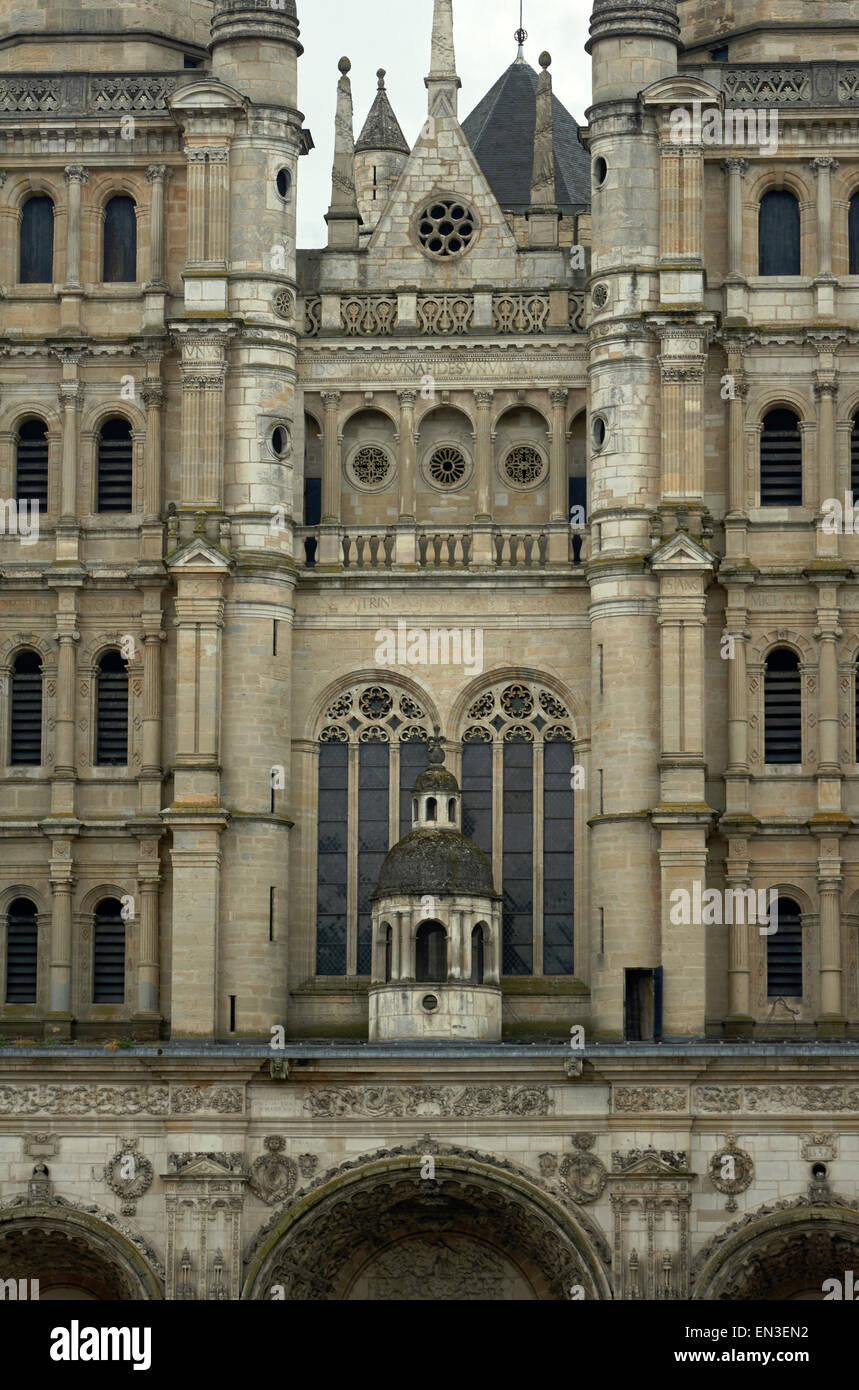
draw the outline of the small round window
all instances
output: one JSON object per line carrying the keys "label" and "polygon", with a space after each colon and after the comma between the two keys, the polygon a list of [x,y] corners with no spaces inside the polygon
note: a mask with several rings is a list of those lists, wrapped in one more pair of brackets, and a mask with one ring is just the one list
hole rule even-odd
{"label": "small round window", "polygon": [[597,157],[593,163],[593,177],[594,185],[598,188],[603,186],[607,177],[607,164],[605,159],[601,157]]}
{"label": "small round window", "polygon": [[278,172],[276,176],[276,186],[278,194],[281,198],[286,199],[290,192],[292,184],[292,176],[289,168],[283,167]]}
{"label": "small round window", "polygon": [[417,232],[421,247],[433,257],[448,258],[464,254],[473,243],[477,230],[477,219],[470,207],[463,201],[452,198],[441,198],[426,205],[419,213],[417,219]]}
{"label": "small round window", "polygon": [[422,1006],[425,1011],[432,1012],[436,1010],[439,1002],[437,996],[429,994],[422,998]]}
{"label": "small round window", "polygon": [[599,450],[604,446],[606,438],[606,426],[605,421],[602,416],[595,416],[591,425],[592,440],[594,449]]}
{"label": "small round window", "polygon": [[290,448],[290,438],[289,431],[283,426],[277,425],[272,431],[270,438],[271,449],[278,458],[283,458],[288,455]]}

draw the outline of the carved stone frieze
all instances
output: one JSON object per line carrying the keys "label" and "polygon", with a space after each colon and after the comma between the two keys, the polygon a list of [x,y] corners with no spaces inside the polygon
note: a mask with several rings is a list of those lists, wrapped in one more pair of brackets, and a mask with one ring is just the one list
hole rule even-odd
{"label": "carved stone frieze", "polygon": [[613,1108],[616,1113],[631,1113],[663,1111],[675,1113],[685,1111],[688,1104],[688,1093],[685,1087],[628,1086],[619,1085],[613,1088]]}
{"label": "carved stone frieze", "polygon": [[85,1084],[5,1083],[0,1086],[0,1115],[47,1114],[52,1115],[80,1115],[93,1114],[162,1116],[168,1113],[169,1090],[166,1085],[137,1085]]}
{"label": "carved stone frieze", "polygon": [[841,1085],[788,1084],[764,1086],[698,1086],[693,1091],[693,1103],[697,1110],[706,1113],[749,1113],[772,1114],[844,1112],[859,1111],[859,1086]]}
{"label": "carved stone frieze", "polygon": [[196,1086],[174,1087],[171,1094],[171,1114],[190,1114],[209,1111],[221,1114],[230,1113],[242,1113],[244,1109],[244,1092],[242,1087],[210,1085],[211,1086]]}
{"label": "carved stone frieze", "polygon": [[549,1114],[553,1108],[553,1100],[546,1086],[489,1085],[485,1086],[391,1086],[371,1087],[324,1087],[311,1090],[304,1101],[305,1109],[317,1117],[354,1115],[359,1117],[425,1115],[446,1116],[528,1116]]}

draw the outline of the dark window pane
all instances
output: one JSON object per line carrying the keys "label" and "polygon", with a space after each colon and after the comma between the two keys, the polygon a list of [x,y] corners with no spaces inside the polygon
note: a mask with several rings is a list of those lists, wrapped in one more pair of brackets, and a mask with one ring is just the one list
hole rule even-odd
{"label": "dark window pane", "polygon": [[851,441],[851,490],[853,494],[853,507],[859,506],[859,412],[853,418]]}
{"label": "dark window pane", "polygon": [[93,1003],[123,1002],[125,997],[125,926],[121,914],[121,904],[115,899],[105,899],[97,906],[95,914],[94,967],[94,980]]}
{"label": "dark window pane", "polygon": [[543,972],[547,975],[573,974],[574,795],[570,785],[574,760],[572,745],[553,741],[544,747],[544,788],[543,933],[544,945]]}
{"label": "dark window pane", "polygon": [[37,918],[35,905],[27,899],[16,899],[10,904],[7,919],[6,1003],[35,1003],[37,998]]}
{"label": "dark window pane", "polygon": [[22,209],[20,235],[19,281],[23,284],[32,283],[53,283],[54,206],[51,198],[39,194],[27,200]]}
{"label": "dark window pane", "polygon": [[118,196],[109,200],[105,209],[103,253],[103,281],[107,283],[115,282],[132,283],[137,280],[137,229],[136,206],[132,197]]}
{"label": "dark window pane", "polygon": [[801,916],[798,906],[792,899],[780,898],[778,902],[778,930],[767,938],[767,992],[769,997],[780,996],[800,997],[802,993],[803,979]]}
{"label": "dark window pane", "polygon": [[359,849],[358,862],[358,949],[357,971],[359,975],[369,974],[371,969],[372,932],[370,899],[376,888],[382,864],[389,847],[389,745],[385,743],[369,743],[359,745],[358,826]]}
{"label": "dark window pane", "polygon": [[130,425],[123,419],[116,418],[106,421],[100,432],[98,452],[97,512],[131,512],[133,500],[133,445]]}
{"label": "dark window pane", "polygon": [[502,963],[503,973],[510,975],[532,974],[533,968],[533,744],[524,741],[503,744],[503,795]]}
{"label": "dark window pane", "polygon": [[467,743],[463,745],[462,762],[462,823],[463,833],[477,844],[492,862],[492,745],[485,743]]}
{"label": "dark window pane", "polygon": [[304,524],[312,527],[321,523],[321,505],[322,499],[321,478],[306,478],[304,486]]}
{"label": "dark window pane", "polygon": [[789,190],[772,190],[761,198],[759,217],[759,274],[763,276],[797,276],[801,274],[800,233],[800,213],[797,198]]}
{"label": "dark window pane", "polygon": [[347,828],[348,806],[348,747],[344,744],[322,744],[320,748],[318,812],[319,816],[317,848],[317,943],[316,970],[318,975],[345,975],[347,967]]}
{"label": "dark window pane", "polygon": [[96,765],[126,765],[128,761],[128,679],[126,662],[118,652],[108,652],[101,658],[97,683]]}
{"label": "dark window pane", "polygon": [[399,786],[399,834],[401,838],[410,833],[412,826],[412,804],[411,791],[417,778],[427,765],[427,745],[424,740],[399,744],[400,765]]}
{"label": "dark window pane", "polygon": [[16,504],[37,505],[40,516],[46,512],[48,497],[48,450],[47,427],[42,420],[32,419],[24,422],[19,428],[16,452]]}
{"label": "dark window pane", "polygon": [[802,461],[802,444],[798,419],[791,411],[778,409],[770,412],[763,422],[760,451],[760,493],[762,506],[801,506],[803,498]]}
{"label": "dark window pane", "polygon": [[441,983],[447,980],[447,938],[444,928],[436,923],[426,923],[419,926],[416,938],[416,982]]}
{"label": "dark window pane", "polygon": [[42,719],[42,666],[39,657],[34,652],[21,652],[14,661],[11,683],[11,710],[10,765],[41,765]]}

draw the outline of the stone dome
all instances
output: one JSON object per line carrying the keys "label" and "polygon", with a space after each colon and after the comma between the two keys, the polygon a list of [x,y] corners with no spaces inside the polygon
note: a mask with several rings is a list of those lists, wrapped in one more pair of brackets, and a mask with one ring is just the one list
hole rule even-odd
{"label": "stone dome", "polygon": [[389,852],[382,866],[374,899],[384,896],[406,894],[423,896],[436,894],[467,893],[495,898],[491,867],[486,855],[475,843],[454,829],[419,829],[412,832],[397,843]]}
{"label": "stone dome", "polygon": [[444,767],[433,766],[424,770],[417,778],[412,789],[412,795],[419,795],[423,793],[443,795],[459,795],[459,787],[455,775]]}

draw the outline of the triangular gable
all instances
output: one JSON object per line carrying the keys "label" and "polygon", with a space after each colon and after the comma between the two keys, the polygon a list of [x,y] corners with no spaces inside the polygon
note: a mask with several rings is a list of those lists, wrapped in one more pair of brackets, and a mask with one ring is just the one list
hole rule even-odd
{"label": "triangular gable", "polygon": [[[437,290],[499,282],[499,260],[509,268],[511,280],[517,276],[517,242],[456,118],[435,116],[429,119],[410,155],[368,244],[368,273],[375,283],[399,286],[405,283],[423,284]],[[422,252],[414,230],[415,215],[432,196],[454,196],[468,204],[479,219],[480,232],[468,254],[442,261]]]}
{"label": "triangular gable", "polygon": [[655,572],[666,571],[712,570],[715,557],[687,532],[678,531],[653,553],[650,560],[651,567]]}
{"label": "triangular gable", "polygon": [[229,572],[231,565],[227,556],[204,538],[195,536],[168,559],[169,570],[184,569],[196,569],[210,572],[214,570]]}

